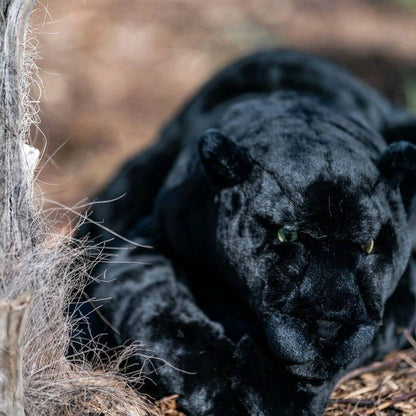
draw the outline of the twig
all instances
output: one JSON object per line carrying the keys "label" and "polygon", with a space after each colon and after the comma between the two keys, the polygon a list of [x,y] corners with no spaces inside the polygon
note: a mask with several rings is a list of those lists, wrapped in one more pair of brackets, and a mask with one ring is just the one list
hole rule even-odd
{"label": "twig", "polygon": [[371,415],[377,412],[378,411],[384,410],[391,407],[400,402],[404,402],[414,397],[416,397],[416,391],[411,391],[413,392],[407,393],[394,399],[379,405],[373,409],[370,410],[366,412],[366,415]]}
{"label": "twig", "polygon": [[331,399],[330,402],[332,404],[350,404],[363,407],[372,407],[376,406],[377,403],[373,400],[368,400],[354,399],[350,398],[352,399]]}
{"label": "twig", "polygon": [[390,360],[379,363],[375,363],[368,366],[362,367],[350,372],[341,378],[337,383],[337,387],[345,383],[366,373],[371,372],[379,371],[393,366],[400,363],[404,359],[400,358],[396,358]]}
{"label": "twig", "polygon": [[402,331],[405,337],[411,346],[416,350],[416,341],[409,331],[407,330],[409,329],[403,329],[403,331]]}

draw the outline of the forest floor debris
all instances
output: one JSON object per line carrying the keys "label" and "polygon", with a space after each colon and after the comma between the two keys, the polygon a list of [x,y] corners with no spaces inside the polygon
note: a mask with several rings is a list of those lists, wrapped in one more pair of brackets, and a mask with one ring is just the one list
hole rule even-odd
{"label": "forest floor debris", "polygon": [[[386,356],[383,361],[371,364],[367,367],[356,370],[346,375],[339,383],[333,395],[325,416],[390,416],[397,415],[416,416],[416,348],[403,351],[396,351]],[[406,334],[411,344],[416,347],[415,340],[410,335]]]}

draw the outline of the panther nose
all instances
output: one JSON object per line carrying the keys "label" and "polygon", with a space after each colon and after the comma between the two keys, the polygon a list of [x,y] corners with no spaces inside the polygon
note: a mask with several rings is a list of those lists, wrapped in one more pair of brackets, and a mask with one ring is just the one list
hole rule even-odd
{"label": "panther nose", "polygon": [[318,320],[316,321],[317,327],[317,332],[318,338],[326,340],[336,338],[337,334],[341,327],[341,324],[336,322],[323,320]]}
{"label": "panther nose", "polygon": [[[349,326],[351,323],[364,322],[369,318],[358,286],[355,281],[355,277],[354,273],[338,273],[334,271],[327,271],[327,273],[323,273],[315,267],[315,269],[310,266],[308,272],[305,276],[300,286],[297,301],[296,313],[300,316],[308,317],[311,322],[314,317],[318,319],[323,319],[330,322],[338,322]],[[333,330],[336,325],[324,323],[318,326],[322,328],[323,333]]]}

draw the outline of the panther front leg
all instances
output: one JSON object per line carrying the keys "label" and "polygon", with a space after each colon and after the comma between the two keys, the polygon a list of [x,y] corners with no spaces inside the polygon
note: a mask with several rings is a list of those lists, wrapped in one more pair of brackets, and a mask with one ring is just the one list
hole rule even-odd
{"label": "panther front leg", "polygon": [[[234,347],[224,334],[222,327],[208,319],[195,303],[187,287],[183,284],[178,282],[171,264],[167,259],[157,254],[148,255],[129,256],[128,260],[136,263],[112,265],[107,267],[106,277],[108,281],[97,285],[92,296],[97,299],[111,298],[109,300],[95,301],[100,304],[102,313],[118,333],[114,335],[119,346],[131,340],[145,343],[146,355],[161,358],[149,360],[143,357],[136,357],[140,365],[146,364],[146,369],[157,367],[157,371],[148,375],[157,385],[155,394],[160,397],[173,394],[180,394],[179,404],[188,416],[215,415],[239,416],[245,414],[237,410],[236,402],[232,394],[229,377],[233,364],[232,356]],[[162,364],[164,359],[168,364]]]}

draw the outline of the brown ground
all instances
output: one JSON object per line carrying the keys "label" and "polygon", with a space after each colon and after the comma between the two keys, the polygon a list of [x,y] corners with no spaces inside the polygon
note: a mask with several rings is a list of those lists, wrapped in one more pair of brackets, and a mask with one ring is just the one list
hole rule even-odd
{"label": "brown ground", "polygon": [[[396,102],[411,105],[416,109],[416,0],[209,0],[53,0],[47,6],[50,17],[41,6],[35,20],[40,29],[41,78],[45,87],[41,111],[42,122],[41,129],[48,139],[40,178],[45,196],[70,206],[95,193],[125,159],[148,144],[161,126],[193,91],[217,69],[236,57],[256,49],[278,45],[293,46],[321,54],[343,64],[378,88]],[[350,403],[330,407],[328,415],[400,414],[390,410],[374,411],[374,406],[416,390],[414,354],[410,353],[389,368],[360,376],[339,388],[335,396]],[[416,399],[405,397],[393,407],[416,416]],[[45,140],[39,132],[36,141],[38,147],[45,148]],[[366,399],[368,408],[357,405],[356,399]],[[336,406],[347,409],[337,413]]]}
{"label": "brown ground", "polygon": [[[379,88],[397,102],[405,102],[405,90],[416,91],[416,9],[385,1],[253,0],[54,0],[47,6],[51,17],[45,15],[44,8],[39,8],[37,21],[41,27],[41,76],[45,92],[42,105],[42,130],[48,139],[46,154],[50,155],[63,146],[42,171],[41,179],[48,183],[42,187],[49,197],[71,205],[94,193],[114,172],[123,160],[148,144],[161,126],[190,94],[217,69],[236,57],[259,48],[290,45],[321,54],[342,63]],[[39,134],[37,145],[42,148],[45,140]]]}

